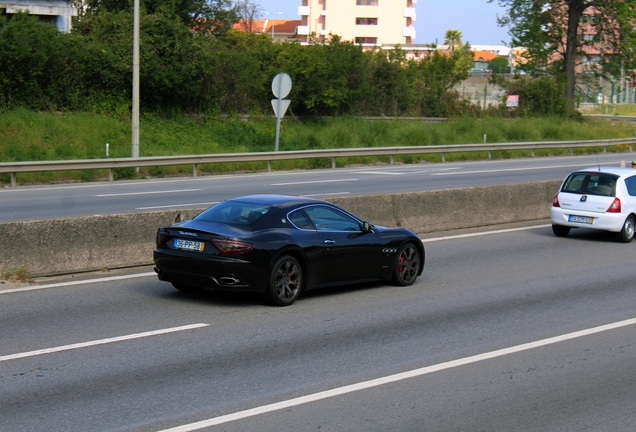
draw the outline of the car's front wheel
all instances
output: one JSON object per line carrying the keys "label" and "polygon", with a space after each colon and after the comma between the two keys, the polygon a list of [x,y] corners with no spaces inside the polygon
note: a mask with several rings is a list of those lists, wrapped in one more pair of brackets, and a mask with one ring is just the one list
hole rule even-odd
{"label": "car's front wheel", "polygon": [[267,294],[268,298],[272,304],[279,306],[287,306],[292,304],[297,298],[302,290],[303,282],[303,273],[302,268],[298,260],[291,256],[285,255],[278,259],[272,269]]}
{"label": "car's front wheel", "polygon": [[571,228],[567,226],[553,224],[552,227],[553,233],[557,236],[561,237],[565,237],[569,233]]}
{"label": "car's front wheel", "polygon": [[420,269],[423,264],[422,256],[418,248],[413,243],[409,243],[402,246],[398,251],[393,273],[393,277],[392,279],[395,284],[402,286],[412,285],[415,281],[420,272]]}
{"label": "car's front wheel", "polygon": [[622,242],[627,243],[631,242],[633,239],[635,234],[636,224],[634,216],[630,215],[626,220],[623,226],[621,231],[619,233],[619,238]]}

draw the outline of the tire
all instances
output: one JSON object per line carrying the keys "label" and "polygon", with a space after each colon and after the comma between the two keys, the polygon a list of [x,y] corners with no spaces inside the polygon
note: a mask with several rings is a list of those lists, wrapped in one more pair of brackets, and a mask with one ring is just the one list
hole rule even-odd
{"label": "tire", "polygon": [[627,218],[620,232],[619,233],[619,237],[620,241],[624,243],[628,243],[632,241],[634,237],[636,225],[635,219],[633,215],[627,216]]}
{"label": "tire", "polygon": [[566,226],[558,225],[553,224],[552,227],[553,232],[556,236],[561,237],[566,237],[569,232],[571,228]]}
{"label": "tire", "polygon": [[279,306],[289,306],[297,299],[303,287],[303,270],[298,260],[291,256],[285,255],[278,259],[272,268],[267,293],[268,300],[274,305]]}
{"label": "tire", "polygon": [[197,294],[201,293],[205,291],[205,288],[189,285],[178,283],[174,283],[175,282],[172,283],[173,287],[182,292],[190,294]]}
{"label": "tire", "polygon": [[393,272],[392,282],[399,286],[409,286],[414,283],[419,274],[423,264],[423,258],[418,248],[413,243],[408,243],[399,248],[396,259]]}

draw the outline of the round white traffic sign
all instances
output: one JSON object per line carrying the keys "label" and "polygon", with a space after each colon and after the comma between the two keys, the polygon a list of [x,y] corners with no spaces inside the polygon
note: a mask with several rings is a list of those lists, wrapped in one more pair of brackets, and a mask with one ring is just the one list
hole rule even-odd
{"label": "round white traffic sign", "polygon": [[289,93],[291,89],[292,85],[292,81],[290,77],[287,73],[278,73],[274,78],[272,82],[272,91],[275,97],[280,98],[285,98]]}

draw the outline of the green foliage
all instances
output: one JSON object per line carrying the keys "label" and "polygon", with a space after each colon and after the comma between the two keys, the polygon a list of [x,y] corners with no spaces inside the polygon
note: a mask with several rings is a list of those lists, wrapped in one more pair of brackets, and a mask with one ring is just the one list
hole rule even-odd
{"label": "green foliage", "polygon": [[53,25],[40,22],[34,16],[20,12],[14,16],[0,31],[0,97],[0,101],[7,107],[24,105],[38,109],[46,109],[51,108],[49,101],[54,96],[54,89],[56,81],[62,78],[63,67],[59,53],[63,51],[63,41],[61,35]]}
{"label": "green foliage", "polygon": [[504,74],[510,73],[510,68],[508,63],[508,59],[505,57],[494,57],[489,63],[488,68],[495,73]]}
{"label": "green foliage", "polygon": [[[571,104],[575,97],[576,66],[582,59],[581,53],[590,48],[601,60],[600,64],[608,71],[612,72],[621,67],[634,68],[636,57],[636,35],[633,30],[636,25],[636,0],[606,1],[578,0],[539,1],[533,0],[498,0],[501,6],[507,7],[507,14],[499,18],[499,25],[511,28],[510,33],[513,37],[511,46],[522,47],[526,50],[524,69],[533,70],[552,70],[556,73],[564,73],[567,78],[567,85],[564,89]],[[591,38],[579,37],[585,35],[595,35]]]}
{"label": "green foliage", "polygon": [[508,81],[502,81],[501,84],[506,90],[507,95],[519,95],[519,106],[510,112],[515,116],[567,116],[571,114],[567,98],[565,97],[564,84],[559,82],[552,77],[545,75],[538,78],[530,79],[519,78]]}
{"label": "green foliage", "polygon": [[[167,115],[194,113],[210,115],[247,113],[271,116],[271,81],[278,72],[287,72],[293,80],[289,115],[303,116],[346,115],[447,115],[457,112],[458,103],[450,88],[466,76],[470,59],[465,49],[458,50],[452,55],[408,60],[400,48],[390,51],[363,51],[362,47],[334,36],[326,43],[303,45],[296,43],[273,43],[269,36],[230,30],[220,32],[200,27],[195,32],[177,16],[172,3],[145,2],[140,24],[140,112]],[[132,93],[132,13],[128,4],[113,0],[89,3],[70,34],[60,34],[51,25],[40,23],[27,14],[18,14],[0,33],[0,110],[22,106],[33,109],[68,110],[107,114],[117,118],[130,116]]]}

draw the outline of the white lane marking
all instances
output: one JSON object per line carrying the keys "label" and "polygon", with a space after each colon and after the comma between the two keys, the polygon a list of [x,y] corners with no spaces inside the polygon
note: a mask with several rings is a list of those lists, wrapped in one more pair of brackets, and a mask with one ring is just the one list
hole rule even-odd
{"label": "white lane marking", "polygon": [[208,202],[206,203],[197,203],[179,204],[163,205],[159,206],[156,206],[138,207],[134,209],[139,210],[156,209],[165,208],[183,207],[194,206],[199,206],[201,205],[210,206],[219,202]]}
{"label": "white lane marking", "polygon": [[442,363],[379,378],[291,399],[238,412],[159,431],[157,432],[189,432],[242,419],[285,409],[338,396],[413,378],[419,377],[436,372],[467,365],[478,362],[538,348],[557,343],[636,324],[636,318],[622,321],[536,341]]}
{"label": "white lane marking", "polygon": [[423,243],[455,239],[467,238],[480,236],[512,232],[551,227],[551,224],[541,224],[543,225],[538,225],[523,227],[504,229],[498,230],[473,233],[462,234],[450,236],[438,237],[427,239],[422,240]]}
{"label": "white lane marking", "polygon": [[203,189],[185,189],[183,190],[174,190],[152,191],[145,192],[123,193],[101,194],[95,195],[95,197],[106,197],[127,196],[140,195],[155,194],[159,194],[176,193],[187,192],[200,191]]}
{"label": "white lane marking", "polygon": [[0,356],[0,362],[10,360],[64,351],[94,346],[129,340],[136,339],[158,335],[176,332],[194,329],[209,326],[209,324],[200,323],[196,324],[188,325],[183,326],[163,329],[140,333],[91,341],[56,347],[21,353],[14,354],[10,355]]}
{"label": "white lane marking", "polygon": [[49,284],[43,285],[33,285],[11,289],[0,290],[0,294],[4,294],[27,291],[40,290],[52,288],[86,284],[106,282],[119,280],[123,280],[141,277],[156,276],[156,273],[152,272],[147,272],[143,273],[140,273],[128,275],[114,276],[95,279],[82,280]]}
{"label": "white lane marking", "polygon": [[275,186],[296,185],[306,184],[323,183],[348,182],[359,181],[359,179],[333,179],[331,180],[321,180],[313,181],[295,182],[281,183],[277,183],[271,184],[271,186]]}
{"label": "white lane marking", "polygon": [[[456,175],[471,174],[480,174],[484,173],[505,172],[517,171],[540,170],[550,169],[569,168],[575,167],[579,168],[583,165],[580,164],[570,164],[572,165],[549,166],[537,167],[509,168],[495,169],[479,171],[458,171],[446,173],[437,173],[431,174],[437,176]],[[612,163],[603,163],[600,165],[615,165]]]}
{"label": "white lane marking", "polygon": [[383,175],[401,175],[408,174],[403,172],[387,171],[361,171],[360,174],[364,174]]}
{"label": "white lane marking", "polygon": [[322,197],[327,196],[342,195],[346,195],[351,193],[349,192],[334,192],[332,193],[328,193],[314,194],[310,194],[304,195],[302,196],[309,197]]}

